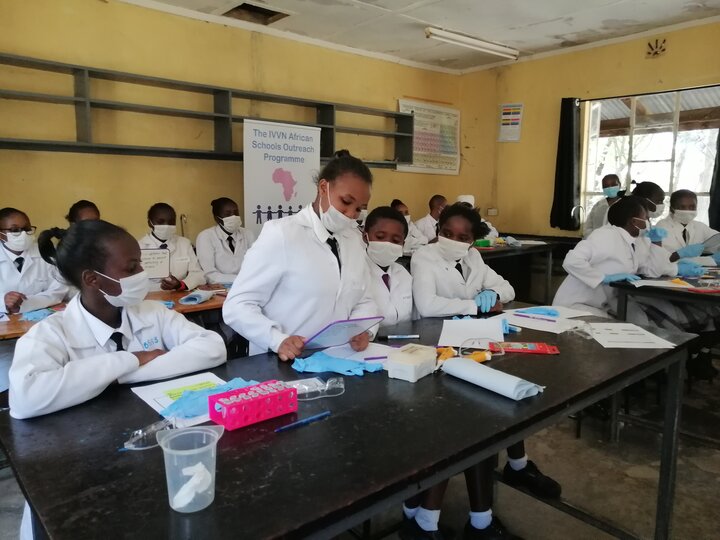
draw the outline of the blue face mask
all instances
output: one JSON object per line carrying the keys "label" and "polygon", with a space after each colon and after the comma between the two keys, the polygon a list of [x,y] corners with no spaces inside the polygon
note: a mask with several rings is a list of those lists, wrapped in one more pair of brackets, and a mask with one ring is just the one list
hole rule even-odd
{"label": "blue face mask", "polygon": [[620,186],[613,186],[609,187],[603,188],[603,194],[608,198],[616,198],[620,190]]}

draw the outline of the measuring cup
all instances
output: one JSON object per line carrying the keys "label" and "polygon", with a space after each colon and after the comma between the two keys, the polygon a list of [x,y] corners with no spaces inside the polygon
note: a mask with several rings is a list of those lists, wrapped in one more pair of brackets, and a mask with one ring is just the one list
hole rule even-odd
{"label": "measuring cup", "polygon": [[157,432],[157,440],[164,452],[164,456],[169,503],[173,510],[184,513],[189,513],[202,510],[213,502],[215,493],[216,445],[224,430],[223,426],[196,426],[182,429],[165,430]]}

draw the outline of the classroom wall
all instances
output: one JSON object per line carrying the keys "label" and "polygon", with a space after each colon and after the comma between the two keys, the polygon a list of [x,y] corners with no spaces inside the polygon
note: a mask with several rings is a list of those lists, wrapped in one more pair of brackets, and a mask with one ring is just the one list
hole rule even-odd
{"label": "classroom wall", "polygon": [[[389,203],[394,196],[404,199],[415,218],[426,214],[428,197],[439,191],[451,197],[464,193],[479,193],[492,178],[493,152],[483,115],[494,108],[495,75],[487,73],[473,77],[472,97],[464,107],[459,76],[408,67],[155,11],[110,0],[38,0],[31,2],[0,0],[0,51],[51,60],[195,82],[396,110],[398,98],[413,97],[435,101],[462,109],[463,168],[459,176],[424,175],[376,169],[371,207]],[[150,204],[163,199],[189,218],[186,234],[192,238],[202,229],[212,224],[209,201],[218,196],[230,196],[243,206],[242,163],[184,159],[0,150],[0,206],[12,205],[28,211],[34,224],[43,227],[61,224],[70,204],[79,198],[89,198],[99,205],[104,218],[125,225],[135,236],[146,232],[145,213]],[[213,126],[196,120],[156,117],[100,111],[93,125],[94,135],[100,142],[175,145],[191,148],[210,148]],[[73,108],[0,100],[0,136],[73,140]],[[140,100],[144,103],[210,109],[209,97],[180,92],[154,91],[106,81],[94,83],[100,93],[112,100]],[[22,90],[72,93],[72,86],[62,76],[0,66],[0,87]],[[388,146],[383,140],[340,134],[337,141],[359,157],[379,158]],[[303,121],[311,111],[239,102],[248,113]],[[235,139],[241,144],[241,125],[236,126]],[[359,118],[346,119],[358,126]]]}

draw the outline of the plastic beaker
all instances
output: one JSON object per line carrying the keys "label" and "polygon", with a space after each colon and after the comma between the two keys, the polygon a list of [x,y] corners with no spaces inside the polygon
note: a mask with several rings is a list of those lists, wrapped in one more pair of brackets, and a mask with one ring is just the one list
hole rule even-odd
{"label": "plastic beaker", "polygon": [[157,440],[164,453],[164,457],[169,503],[172,509],[179,512],[190,513],[204,509],[213,502],[215,493],[216,453],[216,446],[225,429],[221,426],[196,426],[182,429],[163,430],[157,433]]}

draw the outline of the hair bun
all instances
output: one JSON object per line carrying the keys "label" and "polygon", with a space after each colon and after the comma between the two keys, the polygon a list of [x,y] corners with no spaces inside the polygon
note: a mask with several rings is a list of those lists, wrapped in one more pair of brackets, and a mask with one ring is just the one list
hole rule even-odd
{"label": "hair bun", "polygon": [[352,156],[349,150],[345,149],[337,150],[334,154],[334,158],[336,158],[352,157]]}

